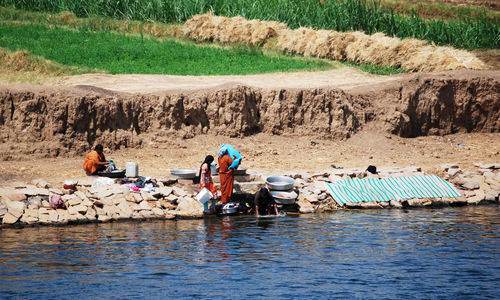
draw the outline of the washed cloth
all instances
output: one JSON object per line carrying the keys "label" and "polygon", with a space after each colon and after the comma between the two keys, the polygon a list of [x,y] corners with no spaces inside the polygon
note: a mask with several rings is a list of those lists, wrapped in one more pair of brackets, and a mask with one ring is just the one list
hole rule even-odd
{"label": "washed cloth", "polygon": [[376,178],[352,179],[344,179],[331,183],[327,183],[328,191],[338,205],[342,206],[348,203],[373,202],[386,202],[392,200],[400,201],[406,199],[420,198],[459,197],[460,195],[448,182],[434,175],[428,175],[426,176],[400,177],[393,177],[380,179]]}
{"label": "washed cloth", "polygon": [[221,151],[224,147],[227,151],[227,155],[229,155],[233,162],[232,163],[229,167],[229,169],[234,169],[238,167],[241,163],[242,157],[241,155],[235,148],[228,144],[224,144],[220,147]]}

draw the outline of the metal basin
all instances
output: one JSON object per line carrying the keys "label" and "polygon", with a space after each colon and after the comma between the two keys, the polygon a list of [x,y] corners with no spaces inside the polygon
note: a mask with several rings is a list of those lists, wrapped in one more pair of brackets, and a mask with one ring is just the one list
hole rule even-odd
{"label": "metal basin", "polygon": [[197,170],[187,169],[177,169],[175,170],[171,170],[170,173],[174,176],[184,179],[193,179],[196,175]]}
{"label": "metal basin", "polygon": [[294,179],[290,177],[286,176],[270,176],[272,177],[267,177],[266,180],[267,187],[271,190],[283,191],[287,191],[292,189],[294,184]]}
{"label": "metal basin", "polygon": [[295,201],[298,195],[293,191],[292,192],[280,191],[270,191],[270,193],[274,199],[277,204],[293,204]]}

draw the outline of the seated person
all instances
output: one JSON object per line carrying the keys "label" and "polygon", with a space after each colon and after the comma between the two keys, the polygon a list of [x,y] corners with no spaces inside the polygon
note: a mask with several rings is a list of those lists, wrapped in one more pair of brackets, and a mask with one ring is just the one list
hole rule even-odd
{"label": "seated person", "polygon": [[87,154],[83,166],[83,168],[87,174],[88,175],[93,175],[97,173],[98,171],[106,169],[109,163],[108,160],[107,162],[103,153],[103,145],[99,144],[95,146],[94,150]]}
{"label": "seated person", "polygon": [[254,204],[256,217],[259,217],[261,215],[265,215],[272,214],[273,212],[277,215],[279,214],[278,210],[277,205],[274,199],[267,188],[261,188],[255,195]]}

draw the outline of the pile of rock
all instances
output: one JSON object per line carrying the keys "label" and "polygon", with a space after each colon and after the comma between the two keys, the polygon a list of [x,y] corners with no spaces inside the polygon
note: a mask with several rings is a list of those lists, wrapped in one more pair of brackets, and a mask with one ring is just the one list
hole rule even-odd
{"label": "pile of rock", "polygon": [[370,173],[362,169],[336,169],[313,173],[305,172],[298,172],[286,174],[295,178],[295,186],[299,192],[298,203],[300,213],[307,213],[328,211],[346,208],[391,208],[414,207],[434,207],[453,206],[474,205],[490,203],[499,203],[500,187],[500,164],[482,164],[475,164],[478,169],[473,172],[459,169],[457,164],[442,165],[442,170],[447,173],[444,179],[454,184],[462,196],[457,198],[438,198],[410,199],[401,201],[354,203],[349,203],[340,208],[327,191],[326,183],[351,178],[362,178],[371,177],[380,178],[410,176],[420,176],[425,175],[419,167],[391,168],[381,168],[376,175]]}
{"label": "pile of rock", "polygon": [[[200,188],[190,181],[176,180],[164,178],[155,179],[157,186],[153,192],[138,192],[130,191],[129,187],[117,183],[109,185],[91,186],[96,180],[88,176],[77,181],[76,190],[55,188],[43,179],[34,180],[31,184],[16,183],[4,188],[0,188],[0,219],[2,224],[11,225],[84,223],[91,222],[105,222],[126,219],[156,219],[199,218],[203,216],[203,205],[194,198]],[[430,207],[476,205],[486,203],[499,203],[500,187],[500,164],[484,164],[476,163],[477,169],[471,171],[460,169],[455,163],[441,166],[445,179],[454,185],[463,196],[455,198],[410,199],[402,201],[355,203],[340,207],[328,193],[326,183],[348,178],[416,176],[425,175],[419,167],[393,168],[381,168],[376,176],[362,169],[334,169],[312,173],[304,171],[282,174],[295,178],[295,187],[298,194],[296,205],[283,207],[287,209],[297,209],[301,213],[321,212],[347,208],[390,208],[413,207]],[[265,178],[272,174],[253,172],[252,176],[236,176],[235,193],[252,194],[265,185]],[[60,195],[67,209],[53,209],[50,204],[51,195]],[[214,181],[218,182],[218,177],[214,177]]]}
{"label": "pile of rock", "polygon": [[500,164],[491,164],[475,163],[476,170],[461,170],[457,164],[449,164],[441,166],[441,169],[446,172],[445,179],[455,185],[463,196],[459,200],[465,201],[470,205],[475,205],[485,203],[498,202],[500,193]]}
{"label": "pile of rock", "polygon": [[[177,217],[202,217],[203,205],[194,199],[196,192],[190,185],[185,188],[181,186],[165,186],[162,181],[158,180],[158,186],[154,192],[133,192],[125,185],[116,184],[91,187],[92,181],[87,179],[78,180],[77,190],[57,189],[40,179],[35,181],[30,185],[16,183],[9,187],[0,189],[0,218],[3,224],[64,224],[69,223],[106,222],[111,220],[156,218],[163,219],[173,219]],[[49,200],[52,195],[60,195],[67,209],[52,209]],[[172,182],[170,179],[164,182]]]}

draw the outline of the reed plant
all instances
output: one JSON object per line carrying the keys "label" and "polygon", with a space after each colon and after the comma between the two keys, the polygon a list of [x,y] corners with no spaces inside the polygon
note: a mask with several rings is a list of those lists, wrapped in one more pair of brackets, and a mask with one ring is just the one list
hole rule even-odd
{"label": "reed plant", "polygon": [[470,49],[479,48],[500,48],[500,25],[483,17],[464,17],[456,21],[431,20],[421,18],[415,13],[410,16],[401,15],[381,6],[379,2],[367,2],[360,0],[244,0],[90,0],[83,1],[65,0],[0,0],[0,5],[35,11],[44,11],[56,13],[63,11],[70,11],[80,17],[97,16],[104,16],[121,19],[169,23],[182,23],[195,15],[210,12],[216,15],[231,17],[239,15],[247,19],[256,19],[282,22],[287,24],[290,28],[309,27],[316,29],[327,29],[339,31],[363,31],[368,34],[382,32],[389,36],[395,36],[401,38],[411,37],[425,40],[440,45],[450,45],[460,48]]}

